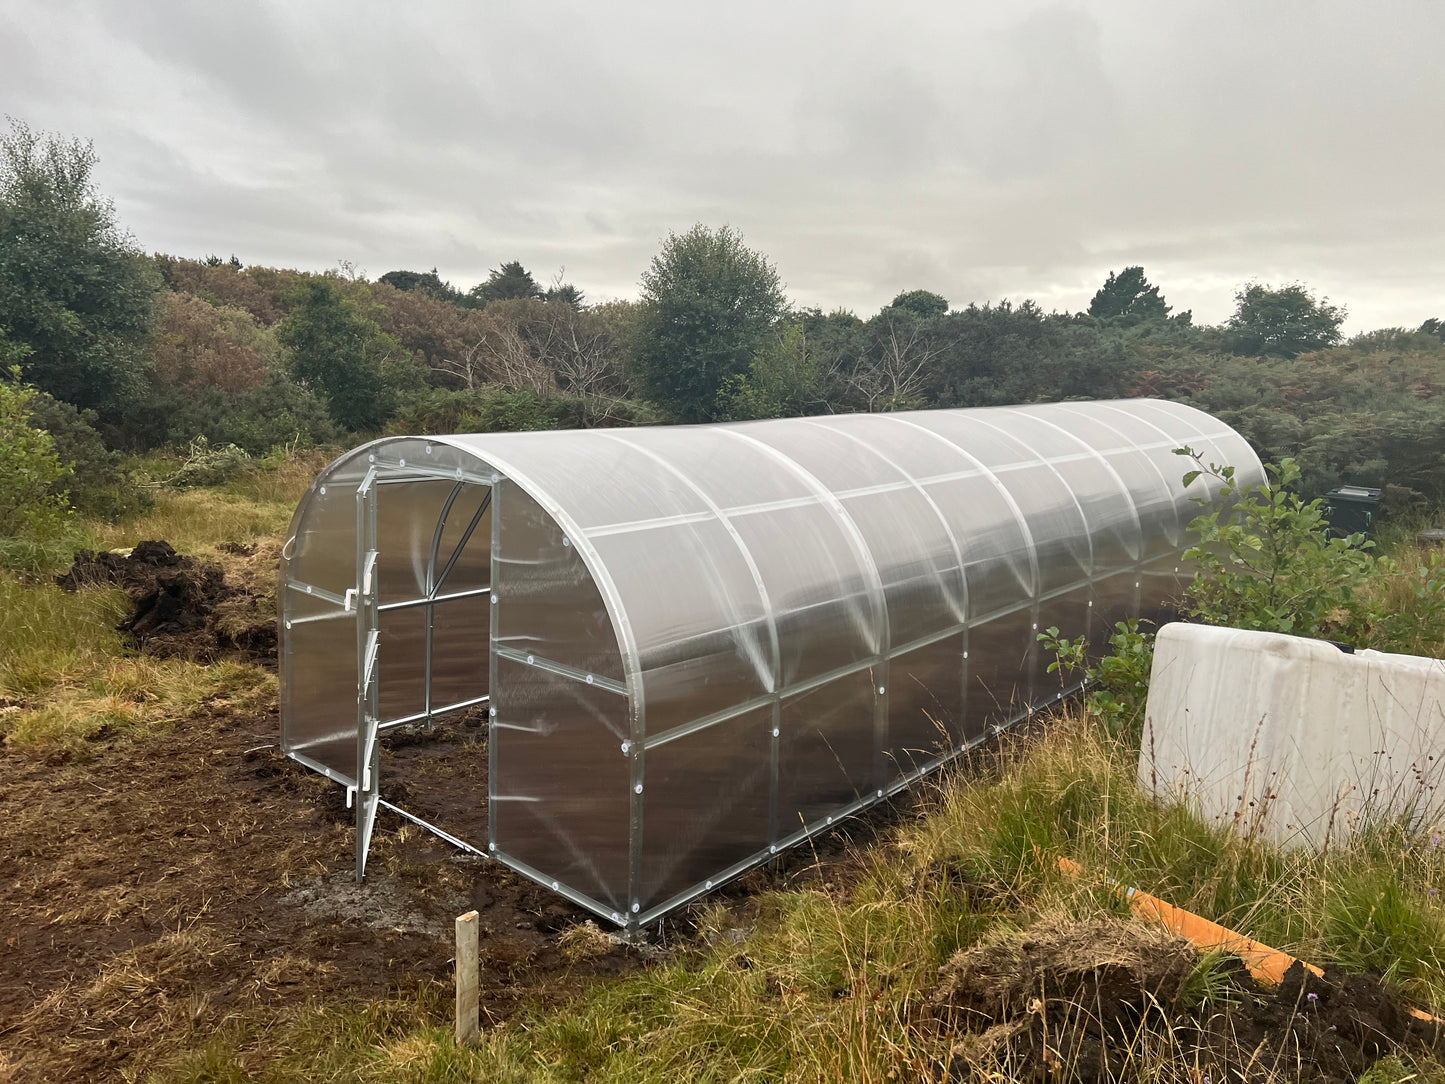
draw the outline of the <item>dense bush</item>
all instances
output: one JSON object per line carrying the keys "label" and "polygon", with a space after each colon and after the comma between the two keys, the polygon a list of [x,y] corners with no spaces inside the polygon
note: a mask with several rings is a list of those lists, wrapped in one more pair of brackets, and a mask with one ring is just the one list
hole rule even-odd
{"label": "dense bush", "polygon": [[278,346],[273,332],[261,325],[251,313],[238,307],[218,306],[193,295],[166,292],[163,296],[151,345],[154,378],[161,383],[199,393],[215,388],[236,392],[246,391],[261,384],[277,360]]}
{"label": "dense bush", "polygon": [[20,383],[18,367],[10,369],[6,380],[0,380],[0,563],[8,567],[38,567],[48,562],[53,550],[66,546],[69,509],[64,494],[54,490],[66,472],[49,434],[30,423],[30,407],[38,393],[33,387]]}
{"label": "dense bush", "polygon": [[478,432],[495,432],[579,428],[583,425],[582,405],[576,398],[541,394],[530,389],[508,389],[493,385],[472,390],[452,391],[437,389],[405,406],[388,426],[387,433],[425,435]]}
{"label": "dense bush", "polygon": [[[335,443],[339,438],[339,431],[331,419],[324,400],[314,392],[291,381],[281,374],[273,371],[260,386],[241,392],[211,390],[194,408],[190,431],[203,436],[213,445],[233,444],[251,455],[260,456],[277,446],[296,445],[304,447]],[[171,439],[181,444],[189,434],[177,430]]]}
{"label": "dense bush", "polygon": [[146,509],[153,503],[148,493],[136,486],[119,453],[108,448],[95,426],[95,412],[83,411],[44,393],[37,393],[28,404],[30,424],[48,433],[64,471],[51,487],[54,494],[67,494],[69,502],[77,512],[111,520]]}

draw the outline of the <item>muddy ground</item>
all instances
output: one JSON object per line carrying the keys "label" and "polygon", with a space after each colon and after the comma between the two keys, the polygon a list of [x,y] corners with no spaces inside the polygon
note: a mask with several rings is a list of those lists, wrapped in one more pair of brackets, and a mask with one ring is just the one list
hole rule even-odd
{"label": "muddy ground", "polygon": [[[165,735],[140,741],[107,733],[82,757],[45,760],[0,746],[0,1081],[107,1080],[142,1071],[180,1046],[198,1045],[229,1017],[279,1012],[307,1001],[374,998],[450,982],[455,916],[475,907],[482,931],[483,1023],[504,1020],[526,1002],[545,1004],[571,996],[602,978],[628,974],[656,955],[590,937],[588,953],[564,952],[561,935],[589,919],[588,914],[494,862],[469,856],[384,810],[378,817],[367,882],[354,882],[354,823],[341,787],[281,756],[275,703],[259,712],[217,697]],[[198,659],[232,658],[274,667],[274,548],[238,549],[218,565],[178,555],[164,543],[149,543],[126,554],[82,554],[64,586],[122,585],[135,607],[124,625],[138,651]],[[479,719],[456,719],[425,738],[398,733],[383,743],[383,795],[476,841],[486,840],[486,754]],[[759,871],[728,890],[738,896],[803,875],[813,856],[800,854],[773,871]],[[849,837],[838,835],[823,851],[840,857]],[[270,635],[243,631],[270,619]]]}
{"label": "muddy ground", "polygon": [[[658,942],[642,952],[617,944],[569,959],[560,937],[590,917],[556,895],[492,862],[474,858],[383,811],[378,818],[367,882],[354,882],[354,827],[342,788],[280,755],[276,712],[236,713],[222,700],[148,745],[112,738],[86,763],[47,764],[0,751],[0,1081],[104,1080],[144,1068],[179,1045],[196,1044],[232,1014],[279,1010],[311,1000],[364,999],[414,991],[428,983],[450,984],[455,916],[475,907],[480,912],[483,1023],[505,1020],[526,1001],[551,1003],[582,991],[600,978],[629,974],[655,956]],[[485,746],[460,725],[426,742],[404,740],[386,754],[383,772],[397,795],[425,774],[428,793],[460,787],[485,766]],[[728,889],[735,898],[809,876],[813,855],[798,854],[776,870],[756,872]],[[822,852],[840,860],[850,835],[838,834]],[[470,829],[486,839],[484,800]],[[850,834],[868,836],[878,825],[862,821]],[[685,916],[668,936],[690,937]]]}
{"label": "muddy ground", "polygon": [[[475,907],[482,931],[483,1022],[503,1021],[525,1004],[550,1004],[637,969],[694,934],[684,914],[645,952],[589,936],[589,952],[568,952],[563,936],[589,920],[585,912],[495,863],[469,856],[385,811],[378,819],[368,881],[353,881],[354,824],[340,787],[281,756],[275,703],[258,712],[216,697],[167,735],[142,741],[106,736],[85,757],[50,763],[0,748],[0,1082],[131,1078],[182,1047],[199,1045],[230,1018],[274,1015],[310,1001],[360,1000],[450,987],[454,917]],[[1390,1049],[1437,1049],[1436,1029],[1416,1021],[1372,979],[1332,973],[1320,982],[1297,973],[1281,988],[1265,991],[1226,963],[1204,1003],[1190,979],[1197,958],[1186,945],[1138,923],[1106,921],[1094,928],[1055,923],[973,947],[950,961],[918,1026],[935,1029],[949,1055],[938,1067],[942,1079],[1127,1079],[1142,1042],[1196,1071],[1190,1080],[1268,1080],[1267,1070],[1292,1067],[1298,1080],[1345,1081]],[[274,632],[254,631],[274,609],[275,552],[264,548],[229,552],[222,572],[154,542],[127,555],[82,555],[71,584],[120,583],[135,604],[128,624],[138,650],[274,664]],[[473,841],[486,839],[486,761],[481,716],[450,721],[431,735],[398,734],[385,741],[383,795]],[[744,922],[753,893],[819,876],[842,886],[866,863],[857,850],[908,810],[882,808],[722,890]]]}

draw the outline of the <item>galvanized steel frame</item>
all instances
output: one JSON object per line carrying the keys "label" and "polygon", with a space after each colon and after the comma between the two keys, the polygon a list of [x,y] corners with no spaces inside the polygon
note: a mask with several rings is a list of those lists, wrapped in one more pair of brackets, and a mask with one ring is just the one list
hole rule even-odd
{"label": "galvanized steel frame", "polygon": [[[867,544],[840,501],[855,491],[833,491],[795,461],[750,434],[723,428],[728,437],[749,445],[799,482],[812,496],[731,510],[722,507],[686,474],[625,432],[594,433],[652,461],[694,494],[708,511],[584,531],[554,502],[540,501],[584,561],[609,609],[625,676],[621,682],[542,656],[501,645],[497,617],[505,592],[496,575],[503,544],[500,493],[508,485],[539,499],[544,492],[513,464],[476,459],[482,470],[408,468],[404,459],[388,462],[386,441],[363,448],[371,465],[357,490],[357,586],[343,597],[298,580],[285,584],[283,611],[292,592],[334,604],[338,610],[286,618],[286,626],[353,615],[357,622],[357,779],[350,780],[301,752],[289,752],[295,759],[344,784],[357,797],[357,877],[364,875],[367,848],[377,807],[389,808],[463,849],[493,858],[633,933],[780,852],[888,798],[999,732],[1082,687],[1075,685],[1048,695],[1033,687],[1032,657],[1023,658],[1021,672],[1030,675],[1021,707],[989,730],[894,778],[887,759],[889,672],[893,659],[957,636],[961,645],[959,681],[968,712],[970,635],[991,622],[1027,611],[1036,635],[1041,605],[1090,587],[1089,609],[1094,607],[1093,585],[1144,568],[1144,523],[1129,487],[1107,456],[1136,451],[1169,486],[1149,450],[1185,442],[1130,410],[1127,416],[1159,433],[1163,441],[1142,446],[1108,418],[1109,405],[1068,405],[1059,412],[1083,414],[1121,439],[1119,449],[1100,449],[1049,418],[1037,418],[1081,449],[1075,454],[988,466],[963,446],[904,415],[882,415],[887,422],[927,436],[970,469],[919,477],[840,426],[827,430],[860,442],[905,479],[858,489],[857,493],[913,488],[934,511],[952,552],[959,603],[953,626],[897,646],[893,643],[884,585]],[[498,663],[501,658],[539,669],[557,680],[582,682],[629,700],[630,735],[619,751],[629,761],[629,886],[624,909],[597,900],[513,855],[498,837],[498,732],[524,724],[499,716]],[[717,521],[731,537],[761,599],[774,684],[759,696],[654,733],[648,730],[638,648],[615,584],[591,539],[625,531],[703,520]],[[648,752],[763,708],[771,712],[768,841],[761,849],[661,902],[643,907],[641,884]],[[779,630],[763,576],[731,517],[804,504],[823,506],[833,516],[867,581],[873,650],[868,657],[782,688]],[[874,788],[811,823],[784,833],[778,819],[781,705],[787,699],[865,670],[873,673]],[[489,710],[489,822],[486,852],[380,799],[377,760],[379,735],[400,726],[424,723],[429,729],[438,714],[486,704]],[[1010,510],[1028,555],[1030,582],[1026,600],[985,614],[969,614],[965,546],[925,485],[954,476],[984,478]],[[422,597],[379,604],[375,577],[377,496],[379,486],[438,480],[455,482],[435,524]],[[1069,494],[1088,538],[1088,576],[1044,594],[1031,522],[1000,475],[1044,464]],[[487,695],[439,706],[433,704],[432,681],[436,605],[484,596],[490,606]],[[384,722],[378,716],[377,638],[380,613],[420,606],[427,608],[424,710]],[[1138,545],[1131,566],[1097,569],[1088,514],[1056,464],[1092,460],[1113,482],[1129,511]],[[447,577],[490,506],[492,575],[489,586],[444,594]],[[467,484],[488,486],[488,492],[440,573],[440,543],[452,508]],[[1195,430],[1195,436],[1213,440],[1234,433]],[[977,417],[983,425],[1013,440],[1005,427]],[[1134,580],[1133,613],[1139,613],[1139,579]],[[475,456],[475,450],[442,438],[433,438]],[[1178,501],[1174,503],[1174,527],[1181,533]],[[1030,412],[999,410],[995,419]],[[815,418],[792,423],[826,428]]]}

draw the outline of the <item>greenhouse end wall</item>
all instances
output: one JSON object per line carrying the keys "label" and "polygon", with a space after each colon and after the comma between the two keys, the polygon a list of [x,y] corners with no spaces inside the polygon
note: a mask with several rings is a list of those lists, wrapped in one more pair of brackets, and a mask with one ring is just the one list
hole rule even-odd
{"label": "greenhouse end wall", "polygon": [[1240,436],[1207,415],[1175,403],[1134,401],[844,416],[705,426],[386,439],[353,451],[325,471],[297,510],[282,564],[283,739],[287,753],[347,786],[356,803],[358,876],[378,807],[416,816],[386,800],[380,751],[396,731],[425,735],[438,720],[485,711],[487,794],[477,794],[472,828],[449,839],[500,860],[622,926],[636,928],[904,786],[1004,726],[1067,693],[1036,644],[1040,628],[1101,640],[1116,621],[1153,613],[1178,592],[1192,497],[1217,497],[1205,475],[1186,488],[1176,447],[1191,445],[1208,461],[1233,464],[1242,483],[1263,480],[1258,460]]}

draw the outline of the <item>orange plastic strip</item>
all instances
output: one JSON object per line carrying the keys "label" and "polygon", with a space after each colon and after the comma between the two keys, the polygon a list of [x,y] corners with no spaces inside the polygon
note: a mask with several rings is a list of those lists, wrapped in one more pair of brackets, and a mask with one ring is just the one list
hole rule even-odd
{"label": "orange plastic strip", "polygon": [[[1171,932],[1202,949],[1217,949],[1235,954],[1243,961],[1252,976],[1262,984],[1277,985],[1282,982],[1285,973],[1295,962],[1301,962],[1305,968],[1317,976],[1324,976],[1321,968],[1293,957],[1187,910],[1175,906],[1136,888],[1114,885],[1115,889],[1126,896],[1133,911],[1140,916],[1158,922]],[[1075,877],[1081,876],[1084,870],[1078,863],[1065,857],[1059,857],[1059,869]],[[1418,1009],[1411,1009],[1411,1016],[1428,1022],[1443,1023],[1439,1019]]]}

